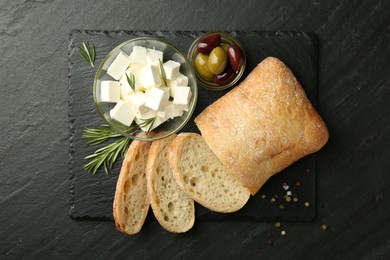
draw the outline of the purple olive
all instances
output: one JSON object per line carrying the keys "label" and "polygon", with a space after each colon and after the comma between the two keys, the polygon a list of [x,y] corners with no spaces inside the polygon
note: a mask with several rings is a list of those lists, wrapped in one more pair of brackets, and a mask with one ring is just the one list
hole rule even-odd
{"label": "purple olive", "polygon": [[200,53],[209,54],[215,47],[219,46],[221,42],[221,38],[220,34],[213,34],[209,36],[201,39],[200,39],[197,44],[197,51]]}
{"label": "purple olive", "polygon": [[228,49],[228,56],[230,64],[232,68],[235,72],[238,72],[241,68],[244,62],[243,54],[241,49],[238,45],[234,44],[232,45],[230,45]]}
{"label": "purple olive", "polygon": [[225,85],[229,83],[235,79],[236,75],[236,74],[233,69],[230,66],[226,68],[224,72],[220,74],[214,75],[214,83],[218,84],[219,85]]}

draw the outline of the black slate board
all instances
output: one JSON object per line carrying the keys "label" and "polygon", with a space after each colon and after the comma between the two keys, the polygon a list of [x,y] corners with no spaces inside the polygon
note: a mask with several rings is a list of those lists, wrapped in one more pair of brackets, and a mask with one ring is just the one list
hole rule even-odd
{"label": "black slate board", "polygon": [[[165,39],[173,44],[186,53],[190,45],[202,32],[174,31],[83,31],[75,30],[70,34],[68,59],[69,65],[69,92],[70,170],[70,208],[69,212],[72,219],[89,219],[112,220],[112,205],[116,182],[120,170],[121,160],[116,163],[108,176],[102,170],[98,171],[94,177],[82,168],[85,162],[84,157],[93,152],[95,148],[88,147],[81,137],[84,127],[97,127],[103,122],[96,111],[93,103],[92,92],[93,81],[96,70],[81,59],[77,50],[77,45],[87,41],[95,45],[97,53],[96,64],[97,67],[111,49],[122,42],[135,37],[144,36],[153,36]],[[230,214],[220,214],[214,213],[197,204],[196,209],[196,220],[245,220],[307,222],[313,220],[316,214],[316,155],[310,155],[300,160],[270,179],[255,196],[251,198],[245,207],[238,212]],[[302,85],[312,103],[316,105],[317,81],[318,46],[317,36],[313,33],[299,32],[266,32],[238,31],[229,33],[236,37],[244,46],[247,56],[247,68],[243,78],[262,60],[268,56],[273,56],[282,60],[293,72]],[[208,105],[228,91],[212,92],[199,87],[198,103],[193,117],[197,115]],[[298,195],[298,202],[286,202],[284,197],[287,192],[283,187],[284,182],[289,185],[289,190]],[[192,120],[182,131],[190,131],[199,132]],[[305,206],[303,202],[310,202],[310,207]],[[301,187],[295,186],[298,181]],[[153,215],[149,212],[149,219]]]}

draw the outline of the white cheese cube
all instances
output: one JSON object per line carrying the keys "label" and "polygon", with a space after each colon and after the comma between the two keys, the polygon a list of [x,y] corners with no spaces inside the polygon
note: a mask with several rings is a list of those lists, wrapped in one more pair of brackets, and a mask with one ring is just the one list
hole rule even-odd
{"label": "white cheese cube", "polygon": [[131,63],[135,65],[140,65],[142,66],[146,64],[146,53],[147,51],[145,47],[139,46],[134,46],[133,49],[131,56]]}
{"label": "white cheese cube", "polygon": [[170,96],[173,98],[175,94],[175,88],[176,88],[175,84],[171,84],[170,91]]}
{"label": "white cheese cube", "polygon": [[186,86],[187,87],[177,86],[174,91],[174,98],[173,103],[176,105],[188,105],[192,93],[191,92],[190,87]]}
{"label": "white cheese cube", "polygon": [[131,125],[135,117],[136,112],[132,105],[126,103],[120,100],[118,102],[113,109],[110,110],[110,117],[115,120],[124,125],[129,126]]}
{"label": "white cheese cube", "polygon": [[151,96],[151,93],[152,87],[150,88],[145,89],[145,91],[144,92],[147,97]]}
{"label": "white cheese cube", "polygon": [[188,77],[187,77],[184,75],[183,74],[179,74],[177,77],[171,80],[168,80],[168,85],[169,87],[182,86],[188,86]]}
{"label": "white cheese cube", "polygon": [[151,131],[156,128],[163,123],[163,122],[160,117],[157,116],[153,122],[152,124],[151,122],[152,126],[150,126],[150,124],[146,126],[140,128],[142,129],[142,130],[146,132]]}
{"label": "white cheese cube", "polygon": [[130,101],[134,106],[136,110],[137,115],[140,114],[144,114],[148,111],[150,110],[146,105],[147,97],[142,91],[138,91],[128,96],[128,98]]}
{"label": "white cheese cube", "polygon": [[139,91],[144,89],[142,81],[142,75],[139,67],[134,66],[130,65],[129,70],[129,72],[133,74],[135,78],[135,87],[136,91]]}
{"label": "white cheese cube", "polygon": [[167,87],[169,87],[170,91],[170,96],[172,97],[175,95],[173,94],[174,90],[173,89],[176,84],[175,80],[167,80]]}
{"label": "white cheese cube", "polygon": [[121,91],[121,97],[123,97],[127,95],[129,95],[134,92],[129,83],[128,82],[126,75],[130,77],[131,77],[131,73],[129,69],[127,69],[122,75],[120,79]]}
{"label": "white cheese cube", "polygon": [[131,94],[122,95],[122,92],[121,95],[121,100],[128,104],[131,104],[132,106],[132,99],[131,101],[130,96]]}
{"label": "white cheese cube", "polygon": [[139,69],[134,67],[131,67],[125,71],[121,77],[120,81],[121,87],[121,95],[122,97],[126,95],[128,95],[134,92],[129,83],[127,79],[126,75],[130,77],[131,79],[131,75],[134,75],[135,85],[135,91],[139,91],[144,89],[143,88],[141,81],[142,77]]}
{"label": "white cheese cube", "polygon": [[156,50],[152,49],[147,49],[146,56],[146,64],[149,65],[159,66],[159,60],[163,61],[163,52],[161,51]]}
{"label": "white cheese cube", "polygon": [[186,75],[180,74],[175,78],[176,83],[177,81],[177,86],[188,86],[188,77],[184,76]]}
{"label": "white cheese cube", "polygon": [[183,110],[181,105],[174,105],[172,101],[169,101],[165,109],[164,120],[165,121],[169,119],[174,119],[172,118],[178,117],[183,115]]}
{"label": "white cheese cube", "polygon": [[143,114],[137,114],[135,120],[136,122],[141,128],[144,132],[150,131],[162,124],[163,122],[159,116],[158,117],[158,112],[151,110],[149,110],[149,111]]}
{"label": "white cheese cube", "polygon": [[157,111],[157,116],[163,119],[164,117],[165,119],[165,111]]}
{"label": "white cheese cube", "polygon": [[175,78],[176,79],[168,80],[168,85],[171,89],[170,92],[170,96],[173,97],[174,97],[175,87],[178,86],[188,86],[188,77],[182,74],[178,74],[180,75]]}
{"label": "white cheese cube", "polygon": [[120,83],[116,81],[101,81],[101,85],[100,100],[102,102],[106,102],[115,103],[119,101],[120,99]]}
{"label": "white cheese cube", "polygon": [[142,83],[145,88],[152,87],[157,87],[161,85],[161,82],[159,68],[155,66],[147,65],[141,68]]}
{"label": "white cheese cube", "polygon": [[169,100],[169,88],[165,87],[160,87],[162,88],[157,87],[153,87],[147,92],[148,94],[146,104],[147,107],[156,111],[164,111],[167,104]]}
{"label": "white cheese cube", "polygon": [[163,65],[166,76],[166,78],[170,80],[174,79],[178,76],[180,75],[180,63],[170,60],[166,62]]}
{"label": "white cheese cube", "polygon": [[184,111],[189,111],[189,105],[174,105],[178,108],[176,109],[180,109]]}
{"label": "white cheese cube", "polygon": [[123,72],[127,69],[130,64],[130,57],[123,52],[121,51],[114,60],[108,68],[107,73],[109,75],[116,80],[119,80],[122,75]]}
{"label": "white cheese cube", "polygon": [[135,120],[137,124],[143,123],[142,122],[143,120],[153,118],[156,116],[157,116],[157,111],[153,111],[155,110],[148,109],[145,113],[140,114],[136,114],[136,118]]}

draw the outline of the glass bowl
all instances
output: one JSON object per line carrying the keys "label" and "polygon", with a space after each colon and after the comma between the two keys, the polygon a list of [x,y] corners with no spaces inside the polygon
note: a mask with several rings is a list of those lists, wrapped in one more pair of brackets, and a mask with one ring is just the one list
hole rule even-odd
{"label": "glass bowl", "polygon": [[[173,45],[161,39],[152,37],[138,37],[122,43],[116,47],[108,54],[100,65],[95,76],[93,88],[93,96],[95,105],[98,112],[106,123],[113,129],[121,134],[134,140],[151,141],[165,138],[177,132],[184,127],[191,117],[195,108],[197,100],[198,92],[195,72],[191,64],[180,50]],[[132,52],[134,46],[140,46],[161,51],[163,52],[163,57],[164,61],[172,60],[180,63],[180,73],[188,77],[188,85],[190,88],[192,93],[188,107],[188,111],[184,111],[182,116],[170,119],[151,131],[158,133],[164,131],[164,134],[151,138],[141,138],[136,136],[143,131],[140,129],[134,130],[134,121],[130,127],[124,125],[116,121],[110,117],[110,111],[115,105],[115,103],[111,103],[101,102],[101,95],[100,91],[101,87],[101,81],[106,80],[116,80],[107,74],[107,69],[114,60],[121,50],[128,55]]]}
{"label": "glass bowl", "polygon": [[240,70],[236,75],[234,80],[224,85],[217,84],[212,81],[205,79],[199,75],[199,74],[195,69],[196,78],[199,84],[203,87],[209,90],[223,90],[231,87],[239,81],[243,74],[245,70],[246,64],[246,60],[245,51],[241,43],[237,39],[230,35],[226,33],[222,32],[212,32],[203,34],[194,41],[190,47],[187,54],[187,58],[194,67],[194,63],[197,56],[198,55],[197,46],[199,40],[214,34],[220,34],[221,38],[221,42],[228,45],[237,44],[240,48],[242,52],[244,61],[242,66]]}

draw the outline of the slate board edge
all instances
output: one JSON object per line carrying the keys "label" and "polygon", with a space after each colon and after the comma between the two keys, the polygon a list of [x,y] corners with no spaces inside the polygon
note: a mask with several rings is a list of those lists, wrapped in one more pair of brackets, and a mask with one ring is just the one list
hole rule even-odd
{"label": "slate board edge", "polygon": [[71,32],[68,36],[68,54],[67,52],[68,58],[68,112],[68,116],[69,138],[69,180],[70,178],[69,187],[69,208],[68,212],[71,219],[79,219],[75,217],[74,217],[73,213],[74,205],[74,200],[72,195],[73,191],[72,187],[73,185],[74,179],[74,175],[72,169],[72,160],[74,151],[73,146],[74,131],[74,126],[71,113],[72,96],[71,87],[71,72],[72,66],[71,53],[73,49],[73,33]]}
{"label": "slate board edge", "polygon": [[[80,216],[76,216],[73,214],[74,202],[72,195],[72,186],[74,182],[72,171],[72,155],[74,151],[72,144],[72,139],[74,135],[74,128],[71,115],[70,106],[72,102],[71,85],[71,71],[72,67],[71,56],[71,52],[76,50],[73,44],[74,34],[88,34],[92,35],[107,34],[105,35],[114,34],[125,34],[138,36],[166,34],[172,34],[173,36],[179,34],[192,36],[207,31],[200,31],[188,30],[180,31],[158,30],[88,30],[74,29],[68,33],[69,40],[68,45],[68,112],[69,134],[69,163],[70,185],[70,196],[69,201],[70,205],[69,212],[70,219],[77,220],[112,221],[112,218],[102,217],[93,217],[86,215]],[[237,33],[258,33],[268,36],[284,36],[288,35],[295,36],[307,36],[313,43],[316,47],[315,48],[316,63],[313,64],[315,72],[316,78],[315,99],[312,105],[317,106],[318,82],[318,70],[319,48],[319,40],[317,35],[313,32],[287,31],[261,31],[239,30],[233,30],[231,31],[224,31],[233,35]],[[256,222],[261,221],[265,222],[280,221],[295,223],[294,222],[306,223],[313,221],[317,215],[317,188],[315,187],[315,197],[313,198],[315,202],[315,208],[314,213],[308,218],[304,220],[302,219],[294,219],[284,220],[278,217],[256,218],[230,219],[226,221],[251,221]],[[317,182],[317,166],[315,154],[313,154],[314,158],[314,163],[315,169],[314,173],[315,186]],[[217,219],[201,219],[201,221],[222,221]]]}

